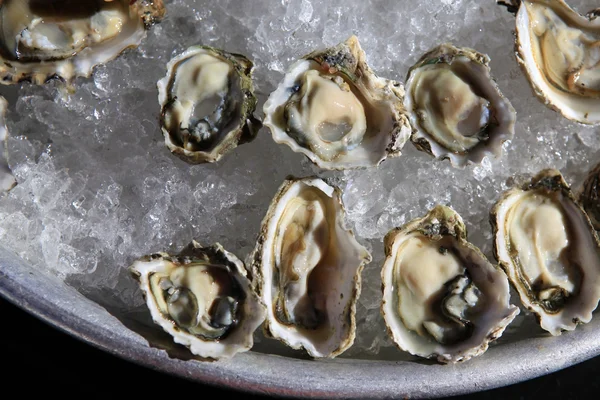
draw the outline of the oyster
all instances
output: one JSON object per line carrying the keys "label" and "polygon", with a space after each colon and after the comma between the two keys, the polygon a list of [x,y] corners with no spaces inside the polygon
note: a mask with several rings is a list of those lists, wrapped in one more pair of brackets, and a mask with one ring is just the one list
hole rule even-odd
{"label": "oyster", "polygon": [[7,103],[4,97],[0,96],[0,194],[10,191],[16,184],[16,181],[8,165],[8,154],[7,147],[8,133],[5,121],[5,118]]}
{"label": "oyster", "polygon": [[586,212],[596,231],[600,231],[600,164],[597,164],[588,174],[578,195],[578,200],[585,212]]}
{"label": "oyster", "polygon": [[253,291],[243,263],[234,255],[224,250],[220,244],[202,248],[197,242],[193,242],[177,256],[171,256],[165,253],[158,253],[143,257],[134,263],[130,268],[134,276],[138,279],[153,320],[172,336],[175,342],[189,347],[192,353],[205,358],[217,359],[231,357],[237,353],[249,350],[253,344],[253,333],[263,321],[265,316],[264,307]]}
{"label": "oyster", "polygon": [[549,107],[559,112],[567,118],[585,124],[600,124],[600,20],[597,16],[598,10],[589,13],[586,18],[572,9],[562,0],[505,0],[497,2],[507,6],[510,11],[516,12],[516,48],[517,60],[525,72],[537,96]]}
{"label": "oyster", "polygon": [[577,324],[589,322],[600,298],[600,249],[597,237],[587,215],[576,203],[570,189],[558,170],[543,170],[522,188],[514,188],[504,193],[491,211],[490,219],[495,235],[495,255],[521,299],[523,305],[535,313],[543,329],[554,335],[560,334],[562,330],[574,330]]}
{"label": "oyster", "polygon": [[138,46],[145,35],[145,28],[163,17],[165,10],[162,0],[60,0],[56,1],[36,0],[0,0],[0,83],[11,84],[26,80],[38,84],[43,83],[52,78],[60,78],[68,82],[77,76],[89,76],[94,66],[108,61],[116,57],[125,49]]}
{"label": "oyster", "polygon": [[438,205],[422,218],[416,219],[402,227],[394,229],[385,236],[384,242],[386,258],[381,272],[383,289],[382,312],[391,337],[400,349],[422,357],[435,357],[442,363],[465,361],[486,351],[490,342],[500,337],[507,326],[519,312],[518,308],[509,303],[510,296],[507,278],[501,270],[491,264],[478,248],[468,242],[466,228],[460,216],[449,207]]}
{"label": "oyster", "polygon": [[402,103],[404,92],[401,83],[377,77],[366,63],[366,57],[356,37],[352,36],[347,41],[332,48],[311,53],[292,65],[277,89],[272,93],[264,106],[265,119],[264,124],[269,127],[276,142],[288,145],[292,150],[303,154],[320,167],[326,169],[341,169],[376,166],[389,156],[397,156],[410,135],[410,127]]}
{"label": "oyster", "polygon": [[295,179],[289,178],[281,185],[264,219],[256,248],[253,255],[253,283],[267,310],[264,332],[296,349],[304,348],[311,357],[336,357],[354,343],[356,325],[355,316],[356,301],[360,292],[360,274],[365,264],[372,260],[367,250],[356,241],[352,232],[343,227],[344,210],[339,189],[328,185],[323,180],[316,178]]}
{"label": "oyster", "polygon": [[256,106],[256,99],[253,93],[252,73],[253,63],[244,56],[205,46],[193,46],[169,62],[167,75],[158,82],[159,101],[162,108],[161,117],[161,125],[167,147],[180,158],[191,163],[214,162],[238,145],[253,140],[261,124],[252,115]]}
{"label": "oyster", "polygon": [[447,158],[454,166],[463,166],[469,163],[479,163],[487,155],[501,156],[503,142],[513,137],[516,113],[510,102],[502,95],[490,74],[489,57],[470,48],[458,48],[450,44],[442,44],[425,54],[408,72],[404,104],[409,113],[413,131],[411,140],[418,149],[426,152],[437,158]]}

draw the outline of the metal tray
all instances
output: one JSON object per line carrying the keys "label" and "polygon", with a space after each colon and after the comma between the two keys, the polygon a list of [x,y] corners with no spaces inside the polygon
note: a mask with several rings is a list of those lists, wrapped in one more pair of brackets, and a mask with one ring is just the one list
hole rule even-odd
{"label": "metal tray", "polygon": [[[76,337],[115,355],[151,368],[197,381],[256,393],[300,397],[355,398],[416,398],[445,396],[478,391],[506,385],[529,379],[564,368],[600,354],[600,317],[572,331],[554,338],[542,332],[529,317],[532,330],[522,326],[519,334],[504,338],[494,345],[482,356],[458,365],[439,365],[429,361],[412,360],[370,360],[343,358],[316,361],[294,357],[271,354],[257,346],[251,352],[239,354],[229,361],[207,362],[193,358],[186,349],[173,344],[169,337],[151,324],[141,323],[144,319],[100,304],[86,297],[60,279],[47,272],[35,268],[0,245],[0,295],[43,320]],[[10,95],[18,96],[16,89],[8,89]],[[513,296],[513,303],[518,305],[518,299]]]}

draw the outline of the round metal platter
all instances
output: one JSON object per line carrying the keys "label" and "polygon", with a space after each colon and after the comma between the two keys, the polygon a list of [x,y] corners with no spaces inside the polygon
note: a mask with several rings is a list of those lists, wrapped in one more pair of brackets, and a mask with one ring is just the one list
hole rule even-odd
{"label": "round metal platter", "polygon": [[[0,295],[48,323],[88,343],[115,355],[150,368],[196,381],[260,394],[314,398],[416,398],[447,396],[490,389],[526,380],[564,368],[600,354],[600,318],[596,317],[591,322],[555,338],[541,330],[530,315],[518,329],[506,334],[483,355],[457,365],[440,365],[432,361],[409,358],[396,349],[383,351],[373,360],[348,358],[344,356],[329,360],[312,360],[277,343],[259,343],[249,352],[236,355],[231,360],[211,362],[200,360],[183,347],[173,344],[171,338],[150,320],[149,315],[132,314],[87,297],[51,273],[35,268],[0,244]],[[5,95],[11,99],[19,95],[13,86]],[[520,304],[517,297],[513,295],[512,304]],[[531,94],[530,102],[537,102]]]}

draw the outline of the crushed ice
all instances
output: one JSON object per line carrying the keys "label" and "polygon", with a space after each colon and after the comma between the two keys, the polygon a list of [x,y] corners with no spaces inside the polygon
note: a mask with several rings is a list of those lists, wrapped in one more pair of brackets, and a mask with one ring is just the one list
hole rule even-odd
{"label": "crushed ice", "polygon": [[[383,249],[382,238],[388,230],[422,214],[437,203],[451,205],[462,215],[469,229],[469,239],[491,257],[492,233],[488,221],[489,209],[514,176],[524,176],[550,166],[561,170],[572,185],[578,184],[600,155],[600,131],[567,121],[536,100],[513,55],[514,17],[490,0],[396,1],[392,0],[312,2],[308,0],[251,1],[224,0],[175,0],[167,3],[168,15],[163,23],[154,27],[141,47],[96,70],[93,78],[76,80],[77,93],[64,98],[56,83],[40,87],[25,84],[19,89],[0,87],[0,93],[12,100],[8,113],[10,163],[19,185],[0,200],[0,239],[3,244],[39,268],[65,278],[80,291],[101,293],[121,304],[139,305],[141,296],[123,271],[135,258],[158,250],[177,251],[193,238],[206,245],[217,241],[243,259],[252,250],[260,223],[276,189],[287,175],[321,174],[342,187],[348,213],[347,222],[375,257],[364,270],[362,295],[358,305],[358,333],[356,343],[344,356],[387,358],[392,351],[380,351],[391,347],[379,310]],[[404,81],[408,69],[424,52],[446,40],[490,55],[492,72],[501,91],[509,98],[519,114],[514,141],[505,144],[503,157],[462,169],[452,168],[447,161],[436,161],[407,144],[402,157],[387,160],[377,169],[327,173],[319,171],[299,155],[274,143],[264,128],[254,142],[241,146],[214,165],[190,166],[168,153],[158,126],[157,80],[164,75],[167,61],[190,45],[205,44],[248,55],[256,64],[255,76],[260,108],[289,65],[305,53],[341,42],[353,33],[358,36],[374,71],[383,77]],[[582,11],[592,9],[596,0],[570,1]]]}

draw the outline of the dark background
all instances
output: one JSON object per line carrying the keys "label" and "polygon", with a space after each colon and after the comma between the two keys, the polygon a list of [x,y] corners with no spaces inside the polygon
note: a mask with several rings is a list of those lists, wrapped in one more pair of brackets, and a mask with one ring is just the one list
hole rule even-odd
{"label": "dark background", "polygon": [[[121,359],[86,344],[44,323],[0,297],[0,314],[2,318],[0,325],[1,362],[3,366],[0,380],[4,394],[17,390],[18,396],[8,394],[8,398],[45,398],[78,399],[82,398],[107,400],[112,398],[137,400],[158,399],[170,400],[223,399],[228,397],[254,399],[267,399],[266,397],[214,388],[157,372]],[[467,400],[490,399],[571,399],[600,398],[600,356],[558,372],[519,384],[474,394],[456,397]]]}

